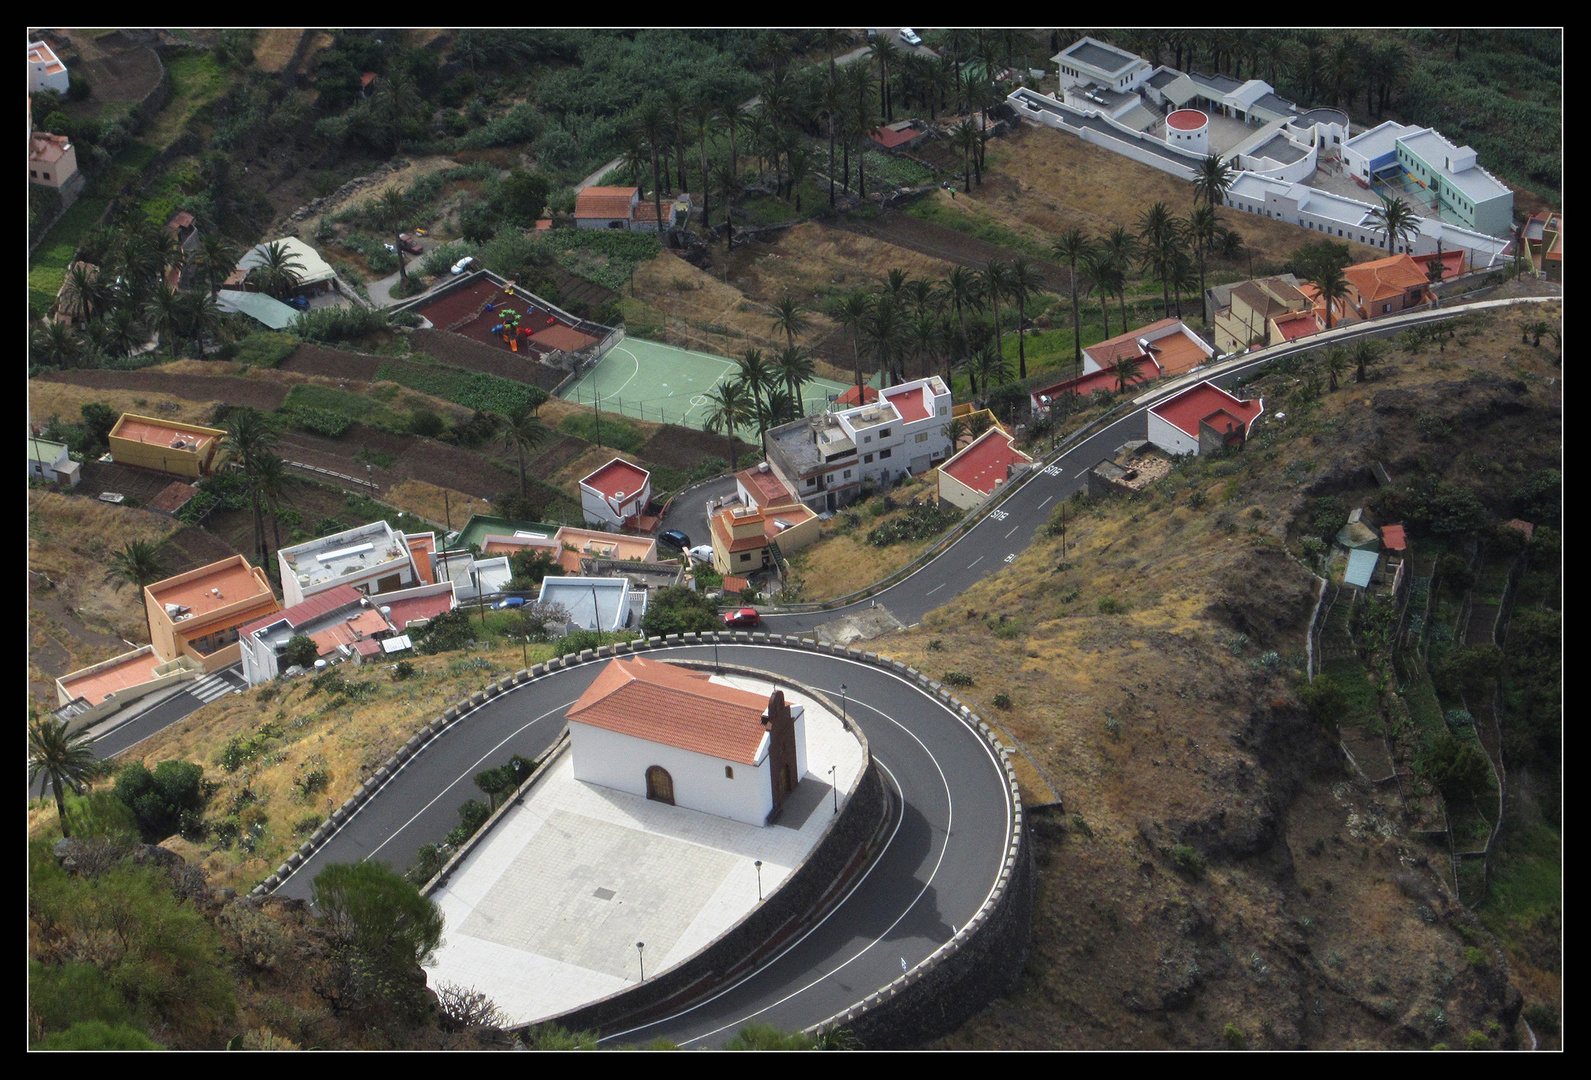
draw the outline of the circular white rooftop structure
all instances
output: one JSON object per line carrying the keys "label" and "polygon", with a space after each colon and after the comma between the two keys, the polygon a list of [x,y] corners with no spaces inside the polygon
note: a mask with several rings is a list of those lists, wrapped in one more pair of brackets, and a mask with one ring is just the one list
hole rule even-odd
{"label": "circular white rooftop structure", "polygon": [[1170,145],[1201,154],[1208,154],[1208,138],[1209,118],[1207,114],[1199,110],[1191,109],[1179,109],[1168,115],[1166,121],[1166,142]]}

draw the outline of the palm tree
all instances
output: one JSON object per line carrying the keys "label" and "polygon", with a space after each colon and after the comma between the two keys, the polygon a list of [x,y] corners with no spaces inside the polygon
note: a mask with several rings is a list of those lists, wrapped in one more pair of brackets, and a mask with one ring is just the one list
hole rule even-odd
{"label": "palm tree", "polygon": [[1001,349],[1003,337],[1000,317],[999,302],[1001,295],[1010,293],[1010,266],[998,260],[991,260],[986,264],[982,277],[983,291],[990,301],[994,321],[993,332],[993,340],[997,349]]}
{"label": "palm tree", "polygon": [[1140,362],[1141,357],[1123,355],[1112,362],[1109,369],[1112,375],[1116,379],[1118,392],[1124,394],[1132,384],[1143,380]]}
{"label": "palm tree", "polygon": [[70,836],[65,804],[65,792],[68,787],[80,794],[84,783],[102,774],[104,766],[95,756],[92,746],[92,737],[87,730],[68,735],[68,721],[46,716],[35,716],[28,723],[28,781],[30,785],[42,774],[53,790],[63,837]]}
{"label": "palm tree", "polygon": [[261,460],[276,453],[277,438],[274,426],[267,416],[255,409],[246,407],[232,411],[224,423],[223,452],[227,461],[242,470],[248,481],[255,522],[256,554],[260,564],[265,566],[265,536],[262,504],[263,494],[254,478]]}
{"label": "palm tree", "polygon": [[173,360],[177,360],[178,329],[183,319],[183,306],[181,296],[162,281],[155,289],[145,306],[144,313],[149,322],[169,343]]}
{"label": "palm tree", "polygon": [[1232,182],[1234,174],[1228,165],[1217,155],[1212,154],[1199,163],[1194,180],[1195,203],[1202,198],[1211,210],[1224,201],[1224,197]]}
{"label": "palm tree", "polygon": [[882,386],[888,386],[900,381],[896,367],[896,358],[905,330],[899,307],[887,297],[882,297],[872,307],[871,318],[862,324],[862,332],[884,375]]}
{"label": "palm tree", "polygon": [[1395,253],[1396,242],[1402,241],[1407,249],[1408,238],[1419,232],[1420,218],[1402,198],[1388,198],[1383,196],[1381,206],[1372,210],[1370,216],[1371,228],[1382,233],[1386,238],[1386,246],[1389,254]]}
{"label": "palm tree", "polygon": [[1067,262],[1070,272],[1070,288],[1073,316],[1074,342],[1074,363],[1081,365],[1080,316],[1078,297],[1078,264],[1080,260],[1085,262],[1094,249],[1094,244],[1080,229],[1074,227],[1061,234],[1051,247],[1057,257]]}
{"label": "palm tree", "polygon": [[760,424],[764,414],[764,394],[775,386],[775,376],[772,369],[758,349],[747,349],[741,358],[736,361],[739,380],[752,397],[756,414],[759,419],[759,442],[764,429]]}
{"label": "palm tree", "polygon": [[775,306],[772,318],[773,329],[785,332],[787,336],[787,347],[791,349],[795,347],[794,335],[808,329],[809,324],[805,316],[811,312],[787,292]]}
{"label": "palm tree", "polygon": [[1221,227],[1213,207],[1207,206],[1194,210],[1187,222],[1184,231],[1187,238],[1192,242],[1198,263],[1199,273],[1199,290],[1202,298],[1205,290],[1205,278],[1206,256],[1220,238]]}
{"label": "palm tree", "polygon": [[858,290],[850,293],[840,300],[833,310],[835,319],[850,331],[853,343],[853,358],[855,369],[855,384],[860,398],[864,384],[860,362],[860,345],[861,329],[871,309],[871,303],[866,294]]}
{"label": "palm tree", "polygon": [[1383,358],[1381,343],[1369,338],[1361,338],[1355,342],[1351,352],[1351,362],[1355,369],[1355,381],[1362,384],[1366,379],[1368,369],[1380,363]]}
{"label": "palm tree", "polygon": [[549,429],[536,417],[536,408],[527,402],[522,402],[511,407],[501,421],[499,429],[503,435],[505,448],[511,448],[516,452],[521,478],[521,496],[526,496],[528,489],[528,480],[525,453],[538,445],[548,437]]}
{"label": "palm tree", "polygon": [[721,381],[706,396],[706,402],[709,408],[705,421],[708,430],[725,435],[728,440],[731,472],[735,472],[738,442],[736,432],[751,416],[752,404],[742,383],[733,381]]}
{"label": "palm tree", "polygon": [[187,294],[183,306],[184,325],[198,355],[202,358],[204,354],[204,345],[206,338],[215,334],[222,324],[222,315],[214,294],[201,290]]}
{"label": "palm tree", "polygon": [[793,345],[778,353],[775,363],[779,378],[784,388],[804,415],[803,396],[802,392],[805,383],[816,377],[815,361],[801,348]]}
{"label": "palm tree", "polygon": [[1140,246],[1137,238],[1122,225],[1113,226],[1102,242],[1102,248],[1109,258],[1111,271],[1108,275],[1113,289],[1120,302],[1123,334],[1127,332],[1127,316],[1125,300],[1126,272],[1139,255]]}
{"label": "palm tree", "polygon": [[394,186],[382,194],[370,207],[371,215],[381,227],[394,236],[394,247],[397,253],[401,280],[407,281],[402,241],[398,236],[412,211],[409,199],[406,194]]}
{"label": "palm tree", "polygon": [[982,283],[976,271],[964,266],[957,265],[950,270],[945,282],[945,293],[955,312],[961,339],[966,340],[965,316],[967,309],[977,309],[981,307],[982,294]]}
{"label": "palm tree", "polygon": [[635,121],[646,140],[650,149],[654,210],[661,240],[663,218],[661,214],[661,180],[659,172],[659,158],[667,128],[666,118],[662,107],[655,101],[648,101],[641,109]]}
{"label": "palm tree", "polygon": [[1026,324],[1025,313],[1025,303],[1030,293],[1038,289],[1043,281],[1027,259],[1019,257],[1011,263],[1009,273],[1009,287],[1011,296],[1016,300],[1019,313],[1018,328],[1019,360],[1019,378],[1025,380],[1027,376],[1025,357],[1025,335],[1022,327]]}
{"label": "palm tree", "polygon": [[898,63],[900,51],[893,41],[880,34],[869,48],[868,57],[878,61],[880,74],[879,84],[880,90],[880,99],[879,112],[885,116],[887,122],[893,122],[893,99],[891,91],[890,67],[892,63]]}
{"label": "palm tree", "polygon": [[79,353],[79,342],[69,323],[48,320],[35,328],[30,337],[30,348],[33,354],[32,361],[68,368]]}
{"label": "palm tree", "polygon": [[211,296],[215,296],[230,273],[236,261],[236,253],[229,241],[217,233],[207,232],[200,239],[195,259],[196,266]]}
{"label": "palm tree", "polygon": [[981,186],[981,164],[978,153],[981,140],[981,133],[976,123],[970,117],[956,126],[950,133],[952,139],[963,154],[964,181],[963,188],[970,191],[974,180]]}
{"label": "palm tree", "polygon": [[[144,602],[142,591],[145,587],[161,580],[170,575],[168,569],[158,555],[158,545],[148,541],[135,540],[127,543],[119,550],[110,553],[104,580],[119,592],[124,585],[131,585],[140,591],[140,604]],[[146,629],[152,639],[152,632],[149,628],[146,604]]]}
{"label": "palm tree", "polygon": [[410,75],[402,67],[397,67],[381,80],[372,99],[371,110],[375,117],[389,127],[395,154],[401,155],[404,129],[409,120],[415,116],[424,103],[419,91]]}
{"label": "palm tree", "polygon": [[1175,220],[1164,203],[1156,202],[1139,219],[1139,234],[1143,244],[1140,268],[1153,271],[1162,281],[1165,317],[1170,318],[1169,277],[1181,248]]}
{"label": "palm tree", "polygon": [[1351,285],[1344,275],[1343,268],[1335,261],[1328,259],[1315,268],[1315,284],[1320,296],[1326,307],[1326,329],[1329,330],[1333,327],[1335,302],[1347,298],[1351,291]]}
{"label": "palm tree", "polygon": [[298,287],[306,268],[301,259],[287,248],[282,241],[274,241],[258,249],[259,261],[249,272],[260,290],[277,299],[283,299]]}
{"label": "palm tree", "polygon": [[[1116,259],[1109,250],[1098,246],[1084,256],[1084,283],[1097,291],[1101,304],[1103,331],[1106,339],[1111,336],[1110,331],[1107,299],[1114,293],[1117,283],[1124,277]],[[1126,328],[1124,319],[1123,332]]]}
{"label": "palm tree", "polygon": [[1002,385],[1011,379],[1010,367],[995,343],[991,341],[973,356],[969,369],[969,378],[975,373],[982,386],[982,393],[985,398],[995,385]]}
{"label": "palm tree", "polygon": [[1345,373],[1351,365],[1346,351],[1339,345],[1334,345],[1326,349],[1322,357],[1322,365],[1328,374],[1329,382],[1329,389],[1334,392],[1339,388],[1339,377]]}
{"label": "palm tree", "polygon": [[98,266],[76,260],[67,269],[58,311],[73,322],[91,322],[96,315],[102,314],[108,298],[108,286],[100,283]]}

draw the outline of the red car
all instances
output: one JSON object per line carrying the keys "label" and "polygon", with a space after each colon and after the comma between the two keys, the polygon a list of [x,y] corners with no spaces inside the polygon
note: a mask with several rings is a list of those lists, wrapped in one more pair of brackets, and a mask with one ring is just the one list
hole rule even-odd
{"label": "red car", "polygon": [[424,250],[408,233],[400,233],[398,238],[399,244],[404,252],[415,255],[424,254]]}
{"label": "red car", "polygon": [[726,627],[754,627],[760,625],[760,615],[754,607],[744,607],[724,614],[724,619]]}

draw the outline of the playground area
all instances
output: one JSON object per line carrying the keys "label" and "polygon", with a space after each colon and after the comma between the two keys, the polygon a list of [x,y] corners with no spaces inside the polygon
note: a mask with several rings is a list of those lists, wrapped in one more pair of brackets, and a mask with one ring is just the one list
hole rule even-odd
{"label": "playground area", "polygon": [[[600,405],[602,409],[643,420],[705,429],[710,406],[706,396],[718,382],[733,378],[738,366],[733,360],[707,353],[696,352],[628,336],[606,353],[600,361],[560,395],[564,400],[587,405]],[[815,378],[803,384],[803,413],[818,412],[847,388],[847,384]],[[755,426],[748,424],[739,431],[755,440]]]}
{"label": "playground area", "polygon": [[1400,166],[1393,165],[1382,169],[1371,176],[1371,191],[1380,198],[1388,199],[1401,198],[1420,216],[1436,216],[1437,210],[1432,192]]}
{"label": "playground area", "polygon": [[426,319],[436,328],[459,334],[485,344],[541,356],[554,351],[574,352],[596,344],[601,338],[582,332],[569,319],[546,307],[535,296],[516,289],[513,285],[500,286],[488,276],[482,275],[473,282],[410,309]]}

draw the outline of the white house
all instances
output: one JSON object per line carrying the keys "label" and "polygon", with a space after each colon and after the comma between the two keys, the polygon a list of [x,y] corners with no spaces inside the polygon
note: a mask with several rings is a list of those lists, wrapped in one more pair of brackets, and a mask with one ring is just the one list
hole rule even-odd
{"label": "white house", "polygon": [[649,471],[619,458],[615,458],[579,481],[581,500],[585,521],[593,525],[620,528],[629,520],[637,518],[645,511],[651,496]]}
{"label": "white house", "polygon": [[965,510],[970,510],[993,495],[1022,471],[1033,466],[1033,459],[1015,448],[1013,438],[998,426],[992,427],[938,468],[939,498]]}
{"label": "white house", "polygon": [[609,632],[638,629],[646,611],[647,591],[633,586],[627,577],[607,577],[549,576],[543,579],[538,601],[541,606],[556,606],[568,613],[568,624],[571,628]]}
{"label": "white house", "polygon": [[415,556],[435,548],[433,533],[403,534],[384,521],[380,521],[283,549],[277,552],[285,606],[291,607],[320,592],[340,584],[352,585],[365,595],[391,592],[435,581],[428,558]]}
{"label": "white house", "polygon": [[1148,440],[1170,454],[1197,454],[1243,443],[1263,409],[1263,399],[1240,400],[1207,380],[1152,407],[1148,413]]}
{"label": "white house", "polygon": [[81,480],[81,465],[70,459],[68,446],[29,435],[28,442],[28,474],[30,478],[36,477],[51,482],[64,481],[75,488]]}
{"label": "white house", "polygon": [[28,63],[28,94],[52,88],[63,95],[69,91],[70,81],[68,70],[49,45],[42,41],[31,41],[27,43]]}
{"label": "white house", "polygon": [[803,777],[807,765],[804,710],[786,703],[781,689],[764,696],[719,682],[711,675],[640,657],[613,659],[567,713],[575,779],[654,800],[760,826],[771,823]]}
{"label": "white house", "polygon": [[936,376],[900,384],[884,391],[878,400],[838,412],[806,418],[768,430],[764,442],[768,460],[781,481],[814,511],[833,510],[856,497],[863,485],[883,484],[932,467],[951,453],[947,428],[950,421],[951,393],[944,381]]}

